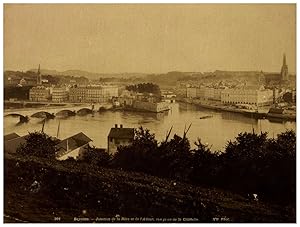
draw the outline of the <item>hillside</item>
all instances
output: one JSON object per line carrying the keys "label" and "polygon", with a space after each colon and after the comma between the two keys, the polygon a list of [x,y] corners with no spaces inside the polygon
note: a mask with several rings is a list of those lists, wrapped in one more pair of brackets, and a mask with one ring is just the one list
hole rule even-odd
{"label": "hillside", "polygon": [[[180,222],[179,218],[185,222],[295,222],[295,212],[288,207],[282,207],[248,199],[240,195],[210,187],[197,187],[192,185],[133,172],[128,172],[103,168],[93,169],[87,164],[72,162],[49,161],[36,158],[28,158],[6,155],[5,160],[5,181],[4,202],[5,222],[53,222],[57,221],[62,222],[96,222],[109,222],[113,220],[121,222],[135,221],[140,222]],[[37,189],[32,187],[34,180],[41,186]]]}
{"label": "hillside", "polygon": [[[95,80],[101,78],[118,78],[141,77],[141,78],[145,76],[147,74],[141,73],[126,73],[128,72],[122,73],[95,73],[82,70],[71,70],[59,71],[55,70],[41,69],[41,73],[47,75],[66,76],[85,77],[91,80]],[[37,69],[31,69],[28,71],[37,72]]]}

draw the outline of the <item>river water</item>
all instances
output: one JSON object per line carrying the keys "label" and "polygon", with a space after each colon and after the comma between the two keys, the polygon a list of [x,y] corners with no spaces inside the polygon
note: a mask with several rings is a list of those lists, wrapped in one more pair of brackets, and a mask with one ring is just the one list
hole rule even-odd
{"label": "river water", "polygon": [[[128,112],[114,112],[110,111],[99,113],[95,113],[93,118],[92,115],[70,117],[65,119],[55,119],[47,121],[44,128],[44,132],[52,136],[56,136],[59,123],[60,122],[59,138],[63,139],[78,133],[83,132],[92,139],[95,147],[107,148],[107,137],[111,128],[116,124],[123,124],[123,127],[132,127],[136,128],[142,126],[151,130],[149,131],[155,134],[158,141],[165,139],[168,130],[172,127],[171,138],[175,133],[182,137],[185,128],[192,124],[187,136],[191,142],[191,146],[195,147],[194,143],[199,137],[202,142],[212,146],[212,150],[219,150],[223,151],[227,141],[232,140],[241,132],[250,132],[254,129],[255,132],[268,132],[269,137],[276,137],[276,135],[289,129],[296,129],[296,122],[272,122],[267,119],[258,120],[252,119],[236,113],[223,112],[219,112],[212,110],[202,109],[190,104],[174,103],[169,112],[154,114],[156,113]],[[22,136],[36,130],[41,130],[42,124],[40,119],[31,118],[29,122],[19,126],[15,126],[19,118],[8,117],[4,117],[4,135],[14,132]],[[28,116],[40,110],[17,110],[13,113],[20,113]],[[58,108],[51,110],[47,110],[51,113],[55,113],[66,108]],[[213,115],[213,117],[205,119],[200,119],[201,116]]]}

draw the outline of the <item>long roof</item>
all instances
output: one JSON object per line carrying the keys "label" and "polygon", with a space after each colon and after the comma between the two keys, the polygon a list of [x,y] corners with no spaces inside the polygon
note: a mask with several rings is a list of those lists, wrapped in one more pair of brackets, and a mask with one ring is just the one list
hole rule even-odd
{"label": "long roof", "polygon": [[[91,141],[92,141],[89,137],[84,134],[84,133],[81,132],[77,134],[63,140],[55,146],[58,150],[57,154],[58,156],[63,155],[90,142]],[[68,144],[68,149],[67,147]]]}
{"label": "long roof", "polygon": [[19,137],[12,139],[4,141],[4,148],[5,152],[11,153],[15,153],[18,147],[22,144],[26,144],[27,141],[25,140],[27,139],[29,135],[24,135],[26,136]]}
{"label": "long roof", "polygon": [[111,128],[110,132],[108,136],[110,138],[116,138],[129,139],[133,139],[134,137],[134,128]]}
{"label": "long roof", "polygon": [[9,133],[11,134],[4,135],[4,141],[6,141],[20,137],[18,134],[14,133]]}

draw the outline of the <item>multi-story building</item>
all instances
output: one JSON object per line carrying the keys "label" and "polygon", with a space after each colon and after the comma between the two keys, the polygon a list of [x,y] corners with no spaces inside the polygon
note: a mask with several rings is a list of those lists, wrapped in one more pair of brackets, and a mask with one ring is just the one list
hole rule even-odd
{"label": "multi-story building", "polygon": [[49,101],[50,97],[50,92],[49,88],[47,88],[43,86],[39,86],[35,87],[32,87],[29,92],[29,100],[31,101],[44,102]]}
{"label": "multi-story building", "polygon": [[204,98],[208,100],[213,100],[214,98],[214,91],[215,89],[214,88],[206,87],[204,89]]}
{"label": "multi-story building", "polygon": [[221,92],[223,89],[209,87],[205,87],[202,86],[198,87],[191,87],[187,88],[187,97],[190,98],[196,98],[210,100],[215,100],[220,101],[221,99]]}
{"label": "multi-story building", "polygon": [[252,105],[259,106],[269,105],[273,103],[273,91],[268,89],[251,89],[243,88],[241,89],[224,89],[221,93],[221,102],[225,104],[248,104]]}
{"label": "multi-story building", "polygon": [[186,97],[189,98],[196,98],[197,96],[197,88],[195,87],[187,87],[186,90]]}
{"label": "multi-story building", "polygon": [[69,101],[72,102],[85,102],[85,99],[87,91],[85,87],[71,87],[69,90]]}
{"label": "multi-story building", "polygon": [[116,86],[105,85],[105,86],[96,86],[89,85],[91,86],[84,86],[74,87],[70,88],[69,93],[69,98],[70,102],[86,102],[101,103],[110,101],[113,97],[118,97],[118,87]]}
{"label": "multi-story building", "polygon": [[216,88],[218,89],[214,89],[214,94],[213,99],[219,101],[221,101],[221,94],[224,89]]}
{"label": "multi-story building", "polygon": [[53,102],[57,102],[59,103],[68,101],[68,93],[65,87],[54,87],[52,90],[52,100]]}

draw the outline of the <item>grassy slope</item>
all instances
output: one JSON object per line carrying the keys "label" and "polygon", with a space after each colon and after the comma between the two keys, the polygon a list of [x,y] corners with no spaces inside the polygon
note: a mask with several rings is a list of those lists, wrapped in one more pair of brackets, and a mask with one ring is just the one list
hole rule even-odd
{"label": "grassy slope", "polygon": [[[142,174],[102,168],[93,170],[90,166],[55,161],[51,163],[47,161],[35,158],[14,157],[9,155],[5,157],[5,186],[4,209],[5,215],[31,222],[54,222],[54,217],[60,217],[62,222],[73,222],[74,217],[89,217],[91,223],[95,217],[113,217],[117,216],[126,217],[173,218],[198,218],[193,221],[206,222],[213,222],[213,218],[218,217],[231,222],[295,222],[295,212],[291,209],[249,200],[237,194],[213,188],[200,187]],[[36,193],[30,192],[30,186],[35,179],[41,183],[41,189]],[[5,222],[12,222],[14,218],[5,218]],[[87,214],[82,214],[85,209]]]}

